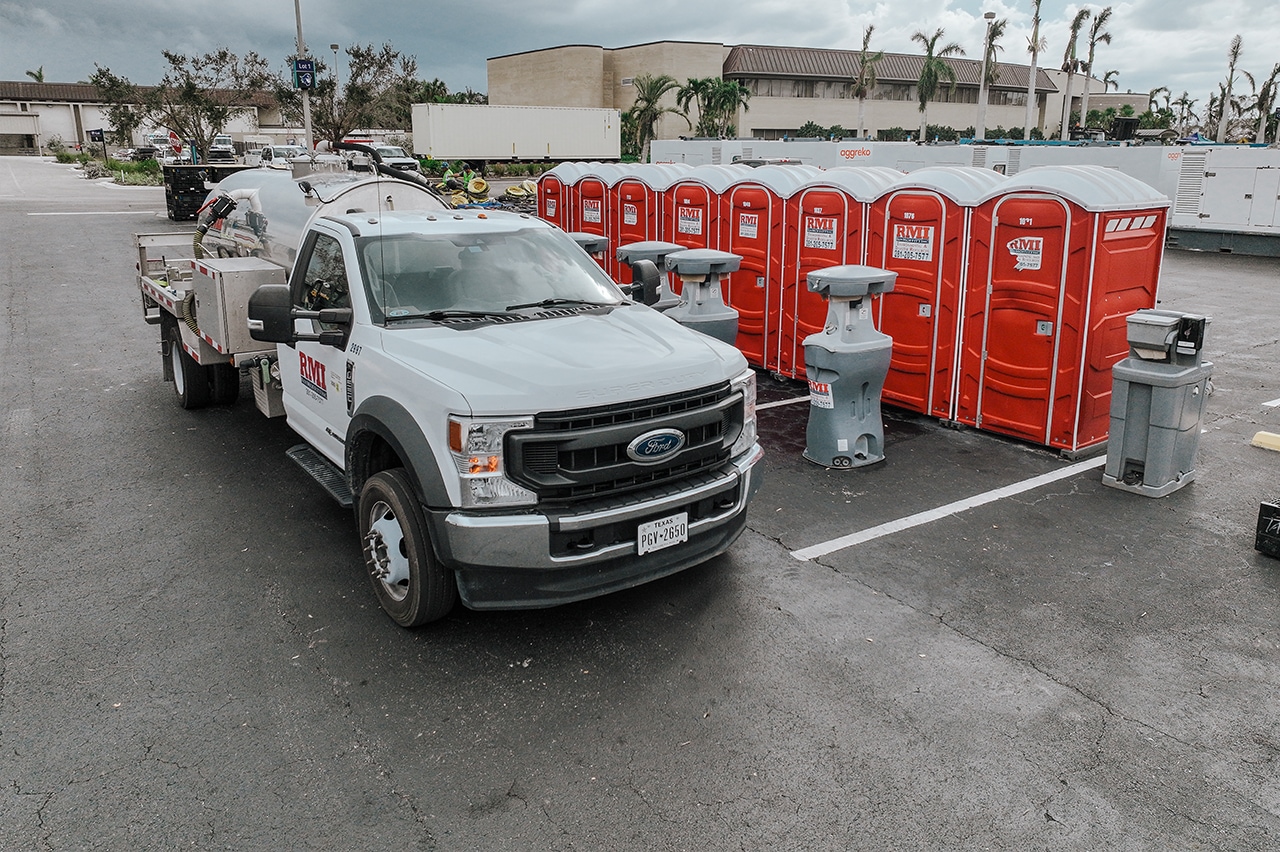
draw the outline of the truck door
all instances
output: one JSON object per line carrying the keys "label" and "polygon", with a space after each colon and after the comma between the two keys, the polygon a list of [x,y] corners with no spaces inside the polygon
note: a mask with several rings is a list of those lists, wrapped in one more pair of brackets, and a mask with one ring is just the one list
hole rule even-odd
{"label": "truck door", "polygon": [[[350,419],[346,403],[345,382],[346,351],[342,349],[309,341],[299,341],[293,347],[280,347],[280,369],[289,424],[314,447],[340,467],[344,465],[344,441]],[[295,305],[307,310],[351,307],[349,283],[355,280],[354,274],[349,275],[341,243],[335,236],[314,231],[307,238],[294,270],[291,288]],[[299,333],[314,334],[326,329],[318,321],[297,319],[294,328]]]}

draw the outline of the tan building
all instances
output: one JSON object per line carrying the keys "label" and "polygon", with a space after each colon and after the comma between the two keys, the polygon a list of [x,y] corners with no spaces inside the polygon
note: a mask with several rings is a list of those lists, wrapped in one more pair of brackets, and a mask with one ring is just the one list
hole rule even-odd
{"label": "tan building", "polygon": [[[583,45],[568,45],[490,58],[487,63],[489,102],[495,104],[603,107],[627,110],[636,97],[629,80],[639,74],[667,74],[682,83],[691,78],[721,77],[739,81],[752,93],[746,109],[738,112],[738,136],[773,139],[793,134],[808,121],[827,127],[839,124],[852,136],[858,124],[858,101],[850,96],[850,81],[859,69],[858,51],[753,45],[729,46],[717,43],[665,41],[617,48]],[[887,53],[876,68],[878,84],[865,101],[865,126],[869,137],[893,126],[916,132],[921,122],[915,89],[924,57],[917,55]],[[976,125],[981,63],[978,59],[947,59],[958,80],[954,91],[943,85],[928,106],[928,123],[963,129]],[[1023,128],[1030,66],[999,62],[999,77],[989,91],[986,127]],[[1035,117],[1046,134],[1057,131],[1062,100],[1051,75],[1037,68]],[[666,116],[659,127],[659,138],[675,138],[690,131],[682,118]],[[1078,97],[1082,84],[1078,76],[1072,90]]]}

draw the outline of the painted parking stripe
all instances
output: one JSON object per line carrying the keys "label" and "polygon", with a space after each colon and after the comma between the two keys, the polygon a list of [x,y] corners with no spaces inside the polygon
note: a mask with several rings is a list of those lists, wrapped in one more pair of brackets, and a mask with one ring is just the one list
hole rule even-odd
{"label": "painted parking stripe", "polygon": [[1262,406],[1270,408],[1280,407],[1280,399],[1277,399],[1262,403]]}
{"label": "painted parking stripe", "polygon": [[792,552],[793,557],[801,561],[812,560],[846,548],[931,522],[999,500],[1029,491],[1103,465],[1107,461],[1104,455],[1074,464],[1058,470],[929,510]]}
{"label": "painted parking stripe", "polygon": [[149,210],[132,210],[130,211],[81,211],[59,212],[29,212],[27,216],[86,216],[109,215],[141,215],[150,214],[154,212]]}
{"label": "painted parking stripe", "polygon": [[811,399],[807,396],[780,400],[764,403],[759,403],[755,406],[757,411],[770,409],[786,405],[801,403],[809,403]]}

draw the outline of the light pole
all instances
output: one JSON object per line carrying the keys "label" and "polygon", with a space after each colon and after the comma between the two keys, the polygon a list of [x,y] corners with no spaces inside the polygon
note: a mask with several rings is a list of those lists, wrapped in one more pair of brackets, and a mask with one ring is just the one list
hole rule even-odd
{"label": "light pole", "polygon": [[338,56],[338,52],[340,45],[332,42],[329,46],[334,56],[334,67],[333,74],[334,78],[335,96],[336,98],[336,91],[339,84]]}
{"label": "light pole", "polygon": [[990,43],[992,22],[996,13],[988,11],[984,15],[986,26],[984,37],[977,120],[974,134],[975,141],[981,141],[985,139],[985,125],[988,95],[987,85],[988,69],[988,57],[990,53]]}
{"label": "light pole", "polygon": [[[309,89],[302,89],[302,97],[305,141],[308,154],[313,153],[314,149],[310,110]],[[300,0],[294,0],[297,29],[297,54],[300,59],[306,56],[300,7]]]}

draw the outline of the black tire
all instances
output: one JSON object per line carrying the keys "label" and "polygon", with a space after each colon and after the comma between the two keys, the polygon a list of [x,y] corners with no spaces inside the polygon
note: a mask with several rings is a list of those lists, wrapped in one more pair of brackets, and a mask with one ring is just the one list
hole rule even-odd
{"label": "black tire", "polygon": [[211,402],[216,405],[232,405],[238,400],[241,388],[241,377],[239,369],[231,364],[222,363],[210,365],[208,369],[211,381]]}
{"label": "black tire", "polygon": [[366,567],[381,606],[394,621],[405,627],[415,627],[441,618],[453,608],[458,597],[454,576],[440,564],[433,549],[423,513],[406,471],[402,467],[379,472],[368,479],[360,493],[358,508],[358,520]]}
{"label": "black tire", "polygon": [[195,362],[182,347],[180,332],[175,324],[170,327],[169,352],[175,390],[181,407],[188,410],[202,408],[210,402],[211,392],[211,382],[208,368]]}

